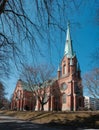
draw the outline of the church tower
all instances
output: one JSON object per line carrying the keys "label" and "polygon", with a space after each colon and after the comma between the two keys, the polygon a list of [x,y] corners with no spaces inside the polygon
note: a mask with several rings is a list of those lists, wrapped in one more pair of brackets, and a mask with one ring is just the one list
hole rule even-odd
{"label": "church tower", "polygon": [[75,111],[80,109],[84,106],[83,95],[82,82],[79,63],[78,63],[76,55],[74,52],[72,44],[71,36],[70,31],[70,25],[68,21],[67,27],[67,31],[65,47],[64,54],[61,64],[61,69],[62,70],[58,69],[58,82],[61,92],[61,104],[62,108],[61,108],[62,110]]}

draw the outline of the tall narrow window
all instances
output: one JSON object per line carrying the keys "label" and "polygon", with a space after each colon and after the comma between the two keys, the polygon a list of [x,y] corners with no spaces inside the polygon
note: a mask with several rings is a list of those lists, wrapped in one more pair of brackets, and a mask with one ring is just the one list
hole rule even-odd
{"label": "tall narrow window", "polygon": [[63,94],[62,98],[62,102],[65,103],[66,103],[66,94]]}
{"label": "tall narrow window", "polygon": [[80,97],[79,99],[79,107],[83,106],[82,105],[82,101]]}
{"label": "tall narrow window", "polygon": [[66,74],[66,65],[63,65],[63,74]]}

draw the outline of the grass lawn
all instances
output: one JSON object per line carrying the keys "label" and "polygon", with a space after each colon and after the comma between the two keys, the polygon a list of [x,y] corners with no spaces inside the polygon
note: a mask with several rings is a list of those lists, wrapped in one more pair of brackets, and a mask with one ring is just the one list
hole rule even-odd
{"label": "grass lawn", "polygon": [[0,113],[1,113],[5,115],[13,116],[23,120],[31,121],[36,123],[45,124],[51,126],[52,126],[52,125],[57,127],[64,126],[64,127],[69,126],[77,127],[86,128],[99,128],[99,111],[89,111],[73,112],[38,112],[22,111],[0,111]]}

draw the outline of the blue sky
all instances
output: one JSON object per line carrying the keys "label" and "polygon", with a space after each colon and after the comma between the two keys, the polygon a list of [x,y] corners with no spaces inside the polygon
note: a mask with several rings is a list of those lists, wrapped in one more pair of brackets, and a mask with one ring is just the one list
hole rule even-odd
{"label": "blue sky", "polygon": [[[68,12],[66,16],[66,20],[63,26],[65,29],[66,30],[68,18],[70,21],[70,28],[72,40],[73,47],[79,62],[81,69],[82,75],[88,71],[93,67],[91,62],[91,58],[90,56],[94,50],[98,47],[99,47],[99,28],[96,24],[95,20],[96,12],[95,12],[97,7],[95,6],[97,5],[93,4],[92,0],[89,5],[84,6],[84,4],[82,4],[82,7],[77,10],[75,9],[71,11],[70,12],[68,8]],[[48,45],[47,47],[48,41],[47,37],[45,34],[46,40],[42,41],[38,40],[38,42],[42,51],[44,55],[43,58],[37,51],[36,55],[36,59],[38,59],[38,64],[46,63],[48,62],[52,64],[55,68],[55,75],[57,75],[57,70],[59,63],[60,63],[64,53],[64,49],[66,38],[66,33],[62,32],[60,35],[60,31],[56,30],[56,31],[51,30],[51,36],[52,40],[50,43],[50,48],[51,46],[50,50]],[[11,75],[9,79],[6,79],[6,87],[7,97],[10,98],[15,88],[17,80],[20,78],[20,72],[17,72],[14,65],[13,66],[13,70]],[[30,53],[30,50],[28,49],[27,48],[24,52],[27,58],[27,62],[30,64],[34,63],[33,62],[33,58]],[[27,9],[31,16],[32,14],[29,9],[29,6]],[[84,89],[84,93],[86,96],[86,93]],[[44,44],[40,42],[45,42],[45,44]],[[33,17],[36,17],[34,14]],[[57,17],[58,19],[58,16]]]}

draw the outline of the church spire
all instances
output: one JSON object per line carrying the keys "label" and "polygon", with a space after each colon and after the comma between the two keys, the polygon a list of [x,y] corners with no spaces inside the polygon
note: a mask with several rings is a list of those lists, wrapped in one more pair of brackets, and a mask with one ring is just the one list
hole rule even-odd
{"label": "church spire", "polygon": [[64,56],[65,54],[67,58],[73,58],[74,56],[74,54],[72,44],[70,33],[70,23],[68,21],[67,26],[67,33],[65,46]]}

